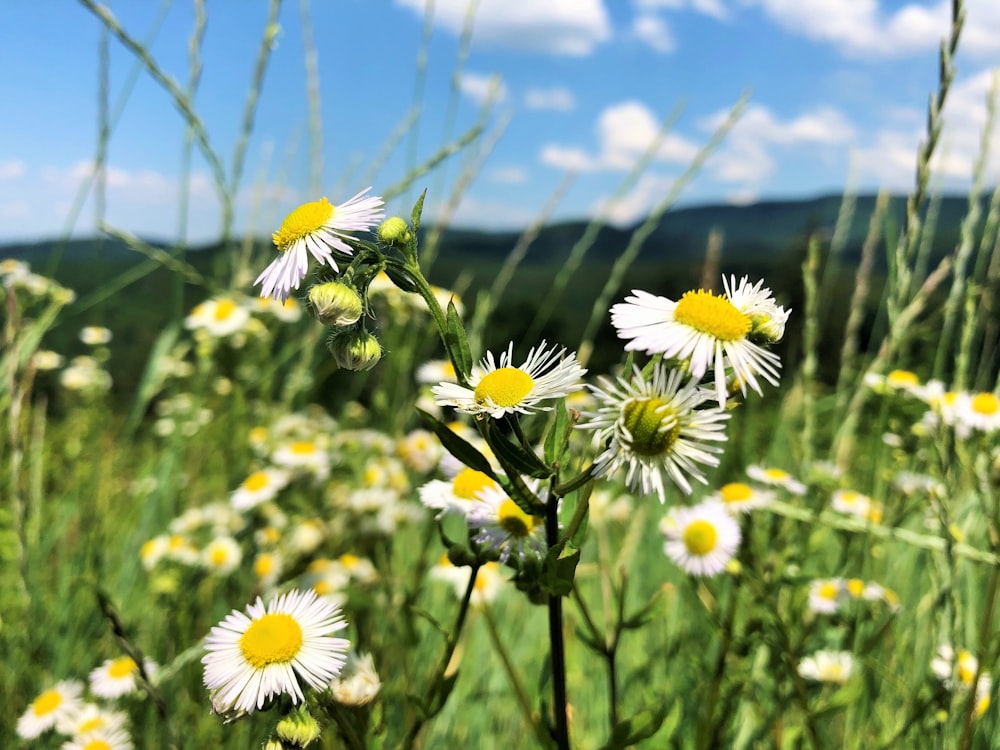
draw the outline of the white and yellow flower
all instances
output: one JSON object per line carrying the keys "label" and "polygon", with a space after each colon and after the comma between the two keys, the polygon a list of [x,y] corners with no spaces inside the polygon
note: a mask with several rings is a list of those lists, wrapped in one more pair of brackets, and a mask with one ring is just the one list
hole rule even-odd
{"label": "white and yellow flower", "polygon": [[228,297],[222,297],[207,300],[195,306],[185,320],[185,327],[191,330],[204,330],[214,338],[223,338],[237,333],[245,329],[251,318],[250,311],[238,301]]}
{"label": "white and yellow flower", "polygon": [[842,606],[846,597],[845,581],[841,578],[833,578],[831,579],[816,579],[811,583],[809,592],[808,607],[810,611],[821,614],[831,614],[837,612]]}
{"label": "white and yellow flower", "polygon": [[798,666],[798,673],[806,679],[818,682],[841,684],[846,683],[852,674],[854,667],[853,657],[850,652],[821,650],[801,660]]}
{"label": "white and yellow flower", "polygon": [[330,690],[336,702],[344,705],[359,706],[366,705],[376,698],[381,688],[381,682],[374,665],[372,654],[362,654],[352,650],[348,653],[345,666],[341,674],[330,683]]}
{"label": "white and yellow flower", "polygon": [[[480,545],[497,553],[502,563],[513,557],[520,561],[530,557],[539,558],[545,555],[546,548],[544,519],[527,513],[497,485],[485,486],[477,493],[478,501],[471,503],[466,515],[466,520],[471,530],[475,531],[475,541]],[[537,489],[536,483],[529,483],[529,487]]]}
{"label": "white and yellow flower", "polygon": [[[502,566],[495,562],[487,562],[478,568],[470,600],[472,606],[477,607],[493,602],[502,588],[505,580],[502,573]],[[464,596],[468,586],[472,569],[468,567],[461,567],[454,565],[446,555],[442,555],[438,562],[430,571],[430,577],[435,580],[446,582],[452,585],[456,596],[460,598]]]}
{"label": "white and yellow flower", "polygon": [[[749,340],[755,324],[750,314],[740,309],[737,302],[752,312],[764,309],[764,299],[770,299],[770,292],[761,286],[751,287],[745,277],[737,289],[730,289],[730,283],[724,278],[725,294],[721,295],[702,289],[686,292],[678,302],[635,289],[625,302],[611,306],[611,318],[620,338],[627,340],[626,351],[642,351],[684,361],[692,377],[700,381],[710,369],[713,374],[717,399],[720,406],[725,405],[729,379],[726,372],[727,366],[745,397],[748,384],[757,393],[762,393],[758,377],[776,386],[779,380],[780,358]],[[774,319],[774,333],[782,332],[787,314],[775,305],[773,311],[765,313]]]}
{"label": "white and yellow flower", "polygon": [[230,502],[233,508],[240,511],[247,510],[274,499],[290,480],[287,472],[275,469],[263,469],[251,473],[230,496]]}
{"label": "white and yellow flower", "polygon": [[87,734],[77,736],[62,745],[62,750],[133,750],[134,745],[126,729],[122,727],[111,729],[96,730]]}
{"label": "white and yellow flower", "polygon": [[125,729],[128,721],[127,715],[123,712],[104,708],[94,703],[85,703],[76,713],[57,724],[56,729],[60,733],[72,736],[76,739],[81,740],[98,733]]}
{"label": "white and yellow flower", "polygon": [[713,397],[709,391],[690,382],[682,387],[683,374],[677,370],[668,370],[658,363],[648,381],[635,367],[632,380],[599,378],[597,386],[588,386],[600,403],[596,411],[586,413],[577,427],[596,431],[595,441],[607,447],[594,461],[594,476],[612,475],[622,468],[626,469],[625,481],[631,489],[646,495],[656,493],[661,502],[665,502],[665,479],[672,480],[684,493],[691,494],[688,476],[703,483],[707,481],[699,466],[716,466],[721,447],[709,443],[725,442],[724,424],[730,415],[722,409],[714,407],[700,408]]}
{"label": "white and yellow flower", "polygon": [[450,512],[464,517],[470,513],[474,504],[479,501],[479,494],[485,489],[499,489],[499,484],[485,473],[466,467],[456,474],[452,481],[432,480],[419,488],[419,497],[424,506],[439,511],[438,517]]}
{"label": "white and yellow flower", "polygon": [[835,490],[831,498],[831,506],[833,510],[858,517],[876,524],[881,523],[883,516],[883,510],[882,505],[863,493],[850,489]]}
{"label": "white and yellow flower", "polygon": [[261,284],[261,297],[269,297],[283,303],[288,297],[292,289],[298,289],[308,270],[310,255],[319,263],[339,271],[332,251],[348,256],[354,254],[351,246],[345,241],[352,232],[368,231],[384,217],[382,197],[366,196],[371,188],[367,188],[344,203],[335,206],[324,197],[318,201],[305,203],[288,214],[272,238],[280,255],[255,279],[254,285]]}
{"label": "white and yellow flower", "polygon": [[765,507],[773,501],[774,493],[767,490],[753,488],[749,485],[741,482],[731,482],[720,487],[718,491],[707,498],[721,503],[730,514],[745,514],[756,508]]}
{"label": "white and yellow flower", "polygon": [[212,574],[218,576],[224,576],[228,575],[237,569],[242,561],[242,550],[237,540],[227,534],[216,537],[209,542],[201,552],[201,563]]}
{"label": "white and yellow flower", "polygon": [[[97,697],[112,699],[135,692],[138,688],[137,678],[139,671],[136,662],[129,656],[122,656],[114,659],[107,660],[90,672],[89,677],[91,692]],[[144,671],[149,678],[155,675],[158,668],[154,662],[147,658],[143,664]]]}
{"label": "white and yellow flower", "polygon": [[728,512],[717,502],[706,502],[692,507],[674,506],[660,524],[660,529],[666,539],[664,549],[667,555],[688,574],[698,576],[713,576],[722,572],[733,557],[741,541],[741,532],[738,524]]}
{"label": "white and yellow flower", "polygon": [[782,469],[774,467],[765,467],[758,465],[748,465],[746,471],[747,475],[754,480],[767,485],[781,487],[793,494],[802,495],[806,493],[806,485],[794,477],[788,472]]}
{"label": "white and yellow flower", "polygon": [[507,351],[501,354],[498,363],[489,351],[478,368],[474,369],[467,388],[456,383],[443,382],[432,388],[438,406],[448,406],[481,418],[488,416],[497,419],[512,413],[528,413],[549,408],[538,405],[543,401],[561,398],[581,388],[581,380],[586,371],[577,361],[575,352],[567,355],[565,348],[547,348],[544,340],[538,347],[532,348],[523,364],[517,367],[513,366],[513,343],[509,344]]}
{"label": "white and yellow flower", "polygon": [[205,641],[207,653],[203,658],[205,684],[211,693],[214,707],[220,712],[237,711],[249,713],[260,709],[275,696],[286,693],[296,705],[304,701],[300,680],[313,689],[323,690],[341,673],[350,643],[333,635],[347,626],[338,605],[330,599],[320,598],[312,591],[294,590],[273,599],[266,609],[260,597],[243,612],[235,610],[211,630]]}
{"label": "white and yellow flower", "polygon": [[86,326],[80,330],[79,335],[80,341],[89,346],[102,346],[110,343],[113,337],[112,331],[106,327],[96,326]]}
{"label": "white and yellow flower", "polygon": [[60,681],[39,695],[35,699],[18,720],[16,729],[17,735],[23,739],[34,739],[75,715],[83,706],[82,695],[84,686],[79,682],[74,680]]}

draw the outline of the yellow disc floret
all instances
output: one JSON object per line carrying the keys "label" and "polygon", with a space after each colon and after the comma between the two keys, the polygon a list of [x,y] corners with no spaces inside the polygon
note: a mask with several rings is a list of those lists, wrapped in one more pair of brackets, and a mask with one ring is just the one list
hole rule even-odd
{"label": "yellow disc floret", "polygon": [[725,485],[719,490],[723,501],[727,503],[737,503],[749,500],[753,497],[753,491],[751,487],[746,484],[737,482],[735,483],[729,483]]}
{"label": "yellow disc floret", "polygon": [[272,239],[278,250],[283,252],[297,242],[324,227],[334,215],[334,207],[325,197],[318,201],[306,203],[300,206],[287,215],[278,231],[272,234]]}
{"label": "yellow disc floret", "polygon": [[741,312],[723,296],[718,296],[709,291],[699,290],[686,292],[677,303],[674,312],[674,319],[700,332],[708,334],[721,341],[736,341],[742,339],[750,332],[752,324],[750,317]]}
{"label": "yellow disc floret", "polygon": [[622,413],[622,423],[631,435],[631,450],[641,456],[660,456],[670,451],[677,439],[680,431],[680,424],[674,413],[662,400],[655,398],[630,400],[624,407]]}
{"label": "yellow disc floret", "polygon": [[63,703],[63,695],[57,690],[52,689],[44,692],[36,698],[32,705],[32,711],[37,716],[45,716],[58,708]]}
{"label": "yellow disc floret", "polygon": [[261,669],[271,664],[290,662],[298,653],[303,643],[303,634],[301,626],[292,616],[284,613],[270,613],[252,622],[240,639],[239,644],[242,653],[247,662],[256,669]]}
{"label": "yellow disc floret", "polygon": [[251,474],[243,483],[243,487],[247,490],[253,492],[264,489],[269,483],[269,475],[264,471],[258,471]]}
{"label": "yellow disc floret", "polygon": [[112,678],[119,679],[126,677],[136,670],[137,666],[134,660],[131,657],[125,656],[113,660],[109,666],[108,673]]}
{"label": "yellow disc floret", "polygon": [[711,522],[704,520],[695,520],[686,527],[683,534],[683,542],[689,553],[698,556],[704,556],[716,548],[718,533],[715,527]]}
{"label": "yellow disc floret", "polygon": [[489,403],[499,407],[512,407],[520,403],[534,388],[534,382],[530,375],[517,368],[506,367],[497,369],[485,375],[476,387],[474,393],[475,402],[480,405]]}
{"label": "yellow disc floret", "polygon": [[466,500],[476,500],[479,492],[495,485],[494,481],[485,473],[469,468],[465,468],[455,477],[452,483],[452,492],[457,497]]}
{"label": "yellow disc floret", "polygon": [[526,513],[512,500],[508,499],[501,504],[498,511],[498,519],[501,527],[512,536],[522,538],[527,536],[534,529],[538,522],[536,518]]}
{"label": "yellow disc floret", "polygon": [[971,409],[978,414],[985,415],[993,415],[1000,411],[1000,399],[991,393],[987,392],[982,392],[975,395],[971,400]]}

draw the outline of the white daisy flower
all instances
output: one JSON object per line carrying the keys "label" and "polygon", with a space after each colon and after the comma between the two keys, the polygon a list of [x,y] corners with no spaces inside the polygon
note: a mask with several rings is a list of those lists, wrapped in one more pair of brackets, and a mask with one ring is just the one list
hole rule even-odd
{"label": "white daisy flower", "polygon": [[956,406],[956,432],[961,437],[967,437],[973,431],[988,433],[1000,430],[1000,398],[989,392],[964,393],[959,396]]}
{"label": "white daisy flower", "polygon": [[127,731],[121,727],[116,728],[97,730],[88,734],[77,736],[62,745],[62,750],[133,750],[134,745]]}
{"label": "white daisy flower", "polygon": [[32,356],[30,360],[30,365],[39,371],[50,371],[60,368],[64,363],[64,357],[59,353],[49,350],[38,350]]}
{"label": "white daisy flower", "polygon": [[247,308],[231,298],[224,297],[206,300],[195,307],[185,320],[185,327],[191,330],[204,330],[212,336],[218,338],[230,336],[243,330],[247,325],[251,318],[250,312]]}
{"label": "white daisy flower", "polygon": [[593,475],[613,474],[627,466],[625,481],[631,489],[645,495],[656,493],[661,502],[665,502],[664,478],[669,478],[688,495],[692,491],[688,476],[703,483],[707,481],[699,466],[717,466],[722,447],[705,444],[725,441],[724,423],[730,415],[719,407],[698,408],[711,399],[712,393],[692,382],[682,387],[682,373],[657,364],[650,379],[646,380],[636,366],[631,382],[619,377],[616,383],[606,378],[598,378],[599,387],[588,385],[600,404],[595,412],[586,413],[578,428],[597,430],[595,441],[606,444],[605,450],[594,461]]}
{"label": "white daisy flower", "polygon": [[664,549],[667,555],[688,574],[698,576],[713,576],[722,572],[735,553],[741,541],[741,532],[738,524],[720,504],[715,502],[707,502],[692,507],[674,506],[660,524],[660,528],[666,539]]}
{"label": "white daisy flower", "polygon": [[23,739],[33,739],[75,715],[81,708],[83,704],[82,698],[83,686],[80,682],[74,680],[60,681],[49,689],[41,693],[31,704],[18,720],[16,729],[17,735]]}
{"label": "white daisy flower", "polygon": [[763,280],[751,285],[748,276],[743,276],[738,285],[735,276],[730,276],[728,282],[723,276],[723,282],[726,293],[732,305],[751,319],[751,339],[762,341],[766,343],[776,343],[782,339],[790,312],[777,304],[770,289],[765,287]]}
{"label": "white daisy flower", "polygon": [[293,297],[289,297],[282,302],[275,299],[259,297],[254,300],[253,309],[258,312],[271,315],[283,322],[293,323],[298,321],[302,316],[302,305]]}
{"label": "white daisy flower", "polygon": [[283,558],[278,552],[261,552],[255,556],[253,564],[253,571],[259,585],[264,589],[268,589],[276,583],[283,569]]}
{"label": "white daisy flower", "polygon": [[366,705],[375,699],[381,688],[381,682],[374,665],[372,654],[361,654],[351,649],[347,656],[347,660],[342,673],[331,682],[330,690],[335,700],[342,705],[360,706]]}
{"label": "white daisy flower", "polygon": [[58,732],[80,739],[96,733],[125,729],[128,719],[127,715],[122,712],[103,708],[93,703],[86,703],[76,713],[57,724],[56,728]]}
{"label": "white daisy flower", "polygon": [[[123,656],[113,659],[107,660],[100,666],[92,670],[89,675],[89,680],[91,691],[95,696],[111,699],[120,697],[135,692],[138,688],[137,680],[138,670],[136,662],[130,656]],[[147,675],[151,677],[155,674],[158,668],[155,662],[147,658],[144,662],[144,669]]]}
{"label": "white daisy flower", "polygon": [[[542,558],[547,550],[543,519],[526,513],[498,486],[486,486],[478,494],[479,502],[473,504],[465,516],[470,529],[476,531],[475,541],[482,546],[499,553],[500,562],[505,563],[512,556],[522,561],[528,557]],[[527,485],[535,491],[536,485],[532,482]]]}
{"label": "white daisy flower", "polygon": [[549,408],[538,406],[540,401],[560,398],[580,389],[580,382],[586,371],[577,361],[575,352],[565,356],[566,348],[547,348],[544,340],[539,346],[531,349],[524,363],[518,367],[513,366],[513,342],[509,344],[507,351],[500,355],[499,367],[490,351],[471,376],[468,388],[455,383],[443,382],[432,388],[438,406],[449,406],[481,418],[488,416],[498,419],[509,413],[528,413]]}
{"label": "white daisy flower", "polygon": [[99,326],[85,326],[79,333],[79,337],[82,342],[89,346],[99,346],[109,344],[113,337],[112,331],[107,328]]}
{"label": "white daisy flower", "polygon": [[858,517],[876,524],[881,523],[883,514],[882,505],[866,495],[852,489],[842,489],[834,492],[831,499],[831,506],[833,510]]}
{"label": "white daisy flower", "polygon": [[772,486],[782,487],[793,494],[804,495],[807,489],[805,485],[783,469],[756,465],[748,465],[746,471],[748,476],[757,481]]}
{"label": "white daisy flower", "polygon": [[314,474],[317,479],[324,479],[329,475],[330,463],[330,456],[327,451],[319,447],[315,441],[309,440],[297,440],[279,446],[274,452],[271,459],[274,463],[283,468],[303,470]]}
{"label": "white daisy flower", "polygon": [[978,660],[969,650],[961,649],[956,653],[950,645],[944,644],[938,648],[936,657],[932,660],[931,669],[937,678],[947,687],[969,688],[975,680],[979,665]]}
{"label": "white daisy flower", "polygon": [[417,472],[425,474],[429,473],[437,467],[445,450],[440,442],[432,432],[422,429],[416,429],[411,431],[397,441],[396,448],[397,453],[408,467]]}
{"label": "white daisy flower", "polygon": [[623,302],[611,307],[612,322],[620,338],[628,340],[625,350],[664,354],[664,358],[685,360],[693,379],[700,380],[711,369],[714,375],[717,400],[720,406],[725,406],[728,381],[726,370],[727,365],[732,368],[735,381],[745,397],[747,384],[758,393],[762,393],[758,375],[772,385],[778,386],[780,358],[749,340],[753,327],[751,316],[737,307],[731,295],[738,294],[735,300],[752,308],[762,291],[746,291],[747,279],[743,281],[737,290],[731,290],[725,278],[726,295],[718,295],[702,289],[686,292],[677,302],[637,290]]}
{"label": "white daisy flower", "polygon": [[834,578],[832,579],[818,579],[813,581],[810,586],[808,604],[808,609],[813,612],[821,614],[831,614],[839,611],[844,601],[845,587],[843,579]]}
{"label": "white daisy flower", "polygon": [[496,482],[485,473],[466,467],[461,470],[451,481],[433,480],[420,487],[418,491],[423,506],[440,511],[438,517],[450,512],[463,516],[467,515],[479,500],[479,493],[488,488],[500,489]]}
{"label": "white daisy flower", "polygon": [[840,684],[847,682],[853,671],[853,657],[850,652],[842,651],[829,651],[821,650],[801,660],[798,666],[798,671],[801,676],[812,681]]}
{"label": "white daisy flower", "polygon": [[982,672],[976,686],[975,702],[975,713],[977,718],[981,718],[989,708],[991,701],[992,679],[988,674]]}
{"label": "white daisy flower", "polygon": [[237,569],[242,561],[242,550],[234,537],[226,535],[216,537],[206,545],[201,554],[202,565],[212,574],[218,576],[225,576]]}
{"label": "white daisy flower", "polygon": [[339,271],[332,250],[348,256],[353,254],[352,248],[345,240],[351,232],[368,231],[384,217],[383,198],[375,196],[364,197],[371,188],[366,188],[343,204],[334,206],[325,197],[318,201],[303,204],[287,215],[278,231],[271,236],[280,255],[255,280],[254,285],[262,284],[261,297],[268,297],[284,303],[292,289],[298,289],[308,270],[309,254],[320,264],[328,265],[335,271]]}
{"label": "white daisy flower", "polygon": [[220,711],[234,710],[249,713],[260,709],[271,699],[280,694],[288,694],[296,705],[304,700],[300,679],[313,689],[322,690],[341,672],[350,643],[332,635],[346,626],[338,605],[330,599],[320,598],[312,591],[293,590],[272,600],[266,609],[260,598],[247,607],[246,613],[235,610],[210,632],[205,641],[207,653],[203,658],[205,684],[212,695],[213,706]]}
{"label": "white daisy flower", "polygon": [[710,495],[708,499],[720,502],[730,514],[745,514],[754,509],[767,506],[774,498],[774,493],[766,490],[756,489],[744,483],[738,482],[724,484],[717,492]]}
{"label": "white daisy flower", "polygon": [[415,378],[417,383],[424,384],[431,384],[443,382],[457,382],[457,377],[454,366],[450,360],[430,360],[420,365],[415,372]]}
{"label": "white daisy flower", "polygon": [[[477,607],[494,601],[504,583],[501,564],[494,562],[487,562],[478,569],[470,601],[471,605]],[[430,571],[430,577],[435,580],[446,582],[452,585],[456,596],[460,598],[464,596],[471,572],[471,568],[455,566],[446,555],[442,555],[437,564]]]}
{"label": "white daisy flower", "polygon": [[250,474],[230,496],[230,502],[233,508],[240,511],[247,510],[274,499],[280,490],[287,486],[290,478],[287,472],[274,469],[263,469]]}

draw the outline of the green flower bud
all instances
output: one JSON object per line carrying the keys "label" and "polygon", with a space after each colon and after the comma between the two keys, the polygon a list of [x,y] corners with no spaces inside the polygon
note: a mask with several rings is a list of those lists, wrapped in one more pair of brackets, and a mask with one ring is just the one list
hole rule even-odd
{"label": "green flower bud", "polygon": [[287,746],[280,741],[272,738],[266,741],[262,746],[262,750],[288,750]]}
{"label": "green flower bud", "polygon": [[316,285],[310,288],[308,298],[317,320],[325,325],[343,327],[352,325],[360,319],[363,313],[363,302],[359,294],[351,287],[339,281],[332,281]]}
{"label": "green flower bud", "polygon": [[341,368],[354,371],[362,371],[372,369],[382,357],[382,349],[376,337],[367,331],[356,331],[331,337],[328,346],[336,362]]}
{"label": "green flower bud", "polygon": [[321,735],[321,729],[318,723],[304,705],[300,705],[277,723],[276,732],[284,744],[290,744],[295,747],[305,747]]}
{"label": "green flower bud", "polygon": [[402,217],[394,216],[383,221],[377,230],[377,236],[380,241],[389,246],[395,247],[407,245],[412,239],[412,232],[407,222]]}

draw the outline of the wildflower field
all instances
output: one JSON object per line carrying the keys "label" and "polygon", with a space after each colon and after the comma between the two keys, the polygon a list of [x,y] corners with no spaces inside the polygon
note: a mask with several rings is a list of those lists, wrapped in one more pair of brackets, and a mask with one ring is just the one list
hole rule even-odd
{"label": "wildflower field", "polygon": [[[488,127],[457,134],[408,173],[311,196],[261,237],[236,237],[225,216],[217,253],[158,247],[107,223],[101,239],[136,255],[135,265],[82,291],[58,265],[15,255],[0,260],[0,488],[0,748],[241,748],[981,748],[996,747],[1000,561],[1000,196],[986,173],[988,137],[954,242],[937,254],[932,165],[962,32],[963,4],[955,1],[911,191],[897,223],[883,194],[860,228],[855,196],[845,193],[834,233],[807,235],[793,268],[741,269],[716,247],[671,285],[646,284],[636,265],[641,247],[745,106],[739,102],[676,185],[626,239],[611,265],[583,281],[600,220],[570,239],[551,275],[530,277],[521,266],[545,218],[525,231],[495,269],[437,261],[445,223],[424,220],[424,205],[457,195],[490,150]],[[157,81],[192,131],[191,147],[220,168],[216,188],[226,208],[236,199],[243,154],[227,165],[212,150],[191,97],[105,5],[83,0],[110,42],[134,51],[137,70]],[[552,315],[571,309],[573,340],[553,340]],[[541,290],[531,307],[504,303],[529,281]],[[865,236],[860,259],[841,253],[851,231]],[[254,79],[241,127],[251,129],[259,77]],[[465,159],[449,185],[438,179],[444,165]],[[143,306],[164,316],[154,326],[137,324]],[[264,31],[257,71],[275,53]],[[156,291],[134,291],[155,274]]]}

